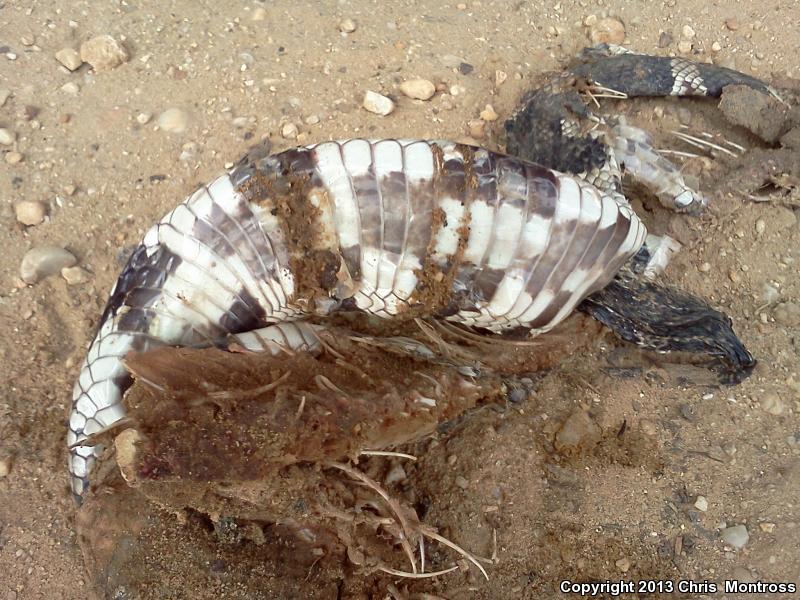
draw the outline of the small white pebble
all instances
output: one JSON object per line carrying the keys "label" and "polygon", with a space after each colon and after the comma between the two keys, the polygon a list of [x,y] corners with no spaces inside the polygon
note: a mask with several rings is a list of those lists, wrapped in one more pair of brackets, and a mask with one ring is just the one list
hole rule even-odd
{"label": "small white pebble", "polygon": [[355,22],[349,18],[344,18],[339,23],[339,30],[344,33],[351,33],[355,31],[357,27]]}
{"label": "small white pebble", "polygon": [[152,116],[150,113],[141,112],[136,116],[136,120],[139,124],[143,125],[146,124],[151,120]]}
{"label": "small white pebble", "polygon": [[85,283],[89,278],[89,273],[80,267],[76,266],[66,267],[61,269],[61,275],[68,285],[75,285]]}
{"label": "small white pebble", "polygon": [[46,214],[46,208],[43,203],[35,201],[22,201],[15,204],[14,208],[17,221],[27,226],[33,226],[42,223]]}
{"label": "small white pebble", "polygon": [[79,92],[80,88],[78,84],[74,82],[66,82],[60,89],[64,92],[72,95],[76,95]]}
{"label": "small white pebble", "polygon": [[708,503],[707,499],[703,496],[698,496],[694,504],[695,508],[702,512],[706,512],[708,509]]}
{"label": "small white pebble", "polygon": [[688,25],[684,25],[682,29],[682,34],[684,38],[688,39],[692,39],[695,37],[696,33],[694,29],[690,26]]}
{"label": "small white pebble", "polygon": [[12,151],[5,154],[5,162],[10,165],[15,165],[21,162],[24,158],[22,154],[18,152]]}
{"label": "small white pebble", "polygon": [[68,47],[60,50],[55,53],[56,60],[69,70],[74,71],[80,67],[83,63],[77,50]]}
{"label": "small white pebble", "polygon": [[738,525],[722,529],[721,533],[722,541],[738,550],[744,547],[749,540],[749,534],[745,525]]}
{"label": "small white pebble", "polygon": [[403,94],[410,98],[422,100],[429,100],[435,93],[436,89],[434,84],[428,80],[424,79],[414,79],[405,81],[400,84],[400,89]]}
{"label": "small white pebble", "polygon": [[0,145],[9,146],[13,144],[16,139],[16,133],[6,128],[0,128]]}
{"label": "small white pebble", "polygon": [[297,138],[299,132],[297,127],[293,122],[288,122],[282,126],[281,130],[281,134],[283,138],[289,139],[293,139]]}
{"label": "small white pebble", "polygon": [[498,115],[491,104],[487,104],[484,109],[480,113],[480,117],[482,120],[492,122],[498,120]]}
{"label": "small white pebble", "polygon": [[395,107],[394,103],[391,99],[387,97],[372,91],[367,91],[365,94],[362,106],[368,111],[382,116],[386,116],[392,113]]}
{"label": "small white pebble", "polygon": [[170,108],[161,113],[158,119],[158,124],[161,129],[169,133],[182,133],[187,130],[189,118],[186,112],[178,108]]}
{"label": "small white pebble", "polygon": [[101,71],[110,70],[120,65],[129,60],[129,55],[126,49],[110,35],[99,35],[83,43],[80,49],[80,58],[91,65],[95,71]]}

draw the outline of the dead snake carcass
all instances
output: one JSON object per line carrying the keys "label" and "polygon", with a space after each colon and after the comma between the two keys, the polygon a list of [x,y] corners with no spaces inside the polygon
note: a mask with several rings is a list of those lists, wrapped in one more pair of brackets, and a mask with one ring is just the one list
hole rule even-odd
{"label": "dead snake carcass", "polygon": [[[115,284],[74,388],[68,435],[72,492],[79,498],[85,492],[99,449],[87,438],[112,426],[125,416],[121,397],[132,381],[123,361],[126,354],[163,345],[206,346],[225,344],[232,333],[244,344],[280,342],[296,348],[314,345],[314,329],[302,323],[304,317],[354,309],[383,318],[430,316],[493,332],[524,328],[533,335],[549,331],[579,306],[628,339],[659,350],[677,349],[706,352],[722,358],[734,373],[746,372],[755,362],[731,329],[730,319],[689,295],[640,281],[639,275],[652,263],[662,261],[659,237],[648,236],[645,227],[623,198],[604,192],[582,179],[513,157],[451,142],[357,139],[292,149],[272,156],[251,155],[226,174],[199,189],[148,230]],[[614,280],[610,295],[595,295]]]}

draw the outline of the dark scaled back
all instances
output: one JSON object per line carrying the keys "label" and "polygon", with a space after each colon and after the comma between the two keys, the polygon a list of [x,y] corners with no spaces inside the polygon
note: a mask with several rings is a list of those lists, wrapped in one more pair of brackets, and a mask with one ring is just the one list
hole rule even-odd
{"label": "dark scaled back", "polygon": [[637,276],[634,268],[642,261],[637,257],[606,287],[585,299],[577,308],[598,320],[610,328],[621,338],[648,349],[660,352],[676,351],[707,354],[717,358],[721,362],[720,375],[724,383],[738,383],[750,375],[755,365],[756,361],[733,330],[731,319],[726,315],[714,309],[703,300],[676,288],[652,282]]}

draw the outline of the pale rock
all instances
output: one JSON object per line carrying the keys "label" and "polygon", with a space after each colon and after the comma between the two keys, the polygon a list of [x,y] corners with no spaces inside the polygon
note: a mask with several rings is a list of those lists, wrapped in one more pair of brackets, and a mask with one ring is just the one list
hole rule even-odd
{"label": "pale rock", "polygon": [[492,122],[498,120],[498,115],[491,104],[487,104],[484,109],[480,113],[480,118],[485,121]]}
{"label": "pale rock", "polygon": [[79,52],[73,48],[63,48],[55,53],[55,57],[58,62],[71,71],[75,71],[83,64]]}
{"label": "pale rock", "polygon": [[580,447],[595,443],[599,440],[602,432],[599,426],[585,410],[575,410],[565,421],[555,436],[555,446],[558,451],[563,452],[570,452]]}
{"label": "pale rock", "polygon": [[684,38],[688,40],[694,38],[696,34],[695,30],[690,26],[688,25],[684,25],[682,29],[682,34]]}
{"label": "pale rock", "polygon": [[89,273],[80,267],[76,266],[62,268],[60,272],[62,277],[66,281],[68,285],[76,285],[87,282],[89,279]]}
{"label": "pale rock", "polygon": [[698,496],[694,504],[695,508],[702,512],[706,512],[708,509],[708,503],[707,499],[703,496]]}
{"label": "pale rock", "polygon": [[355,22],[349,18],[343,18],[339,23],[339,30],[344,33],[351,33],[355,31],[357,27]]}
{"label": "pale rock", "polygon": [[43,203],[35,201],[22,201],[15,204],[14,208],[17,221],[27,226],[37,225],[43,222],[46,214],[46,208]]}
{"label": "pale rock", "polygon": [[722,529],[721,534],[722,540],[727,544],[738,550],[743,548],[749,540],[749,534],[745,525],[738,525]]}
{"label": "pale rock", "polygon": [[382,116],[386,116],[392,113],[395,107],[394,103],[391,99],[387,97],[372,91],[367,91],[365,94],[362,106],[368,111]]}
{"label": "pale rock", "polygon": [[80,89],[79,85],[75,82],[66,82],[60,89],[64,92],[73,95],[77,95]]}
{"label": "pale rock", "polygon": [[761,399],[759,404],[760,404],[761,409],[770,414],[777,416],[783,414],[785,407],[780,397],[775,392],[767,392]]}
{"label": "pale rock", "polygon": [[422,100],[428,100],[435,94],[436,88],[434,84],[428,80],[419,78],[405,81],[400,84],[400,89],[403,94],[410,98]]}
{"label": "pale rock", "polygon": [[99,35],[83,43],[80,50],[80,58],[91,65],[95,71],[103,71],[115,68],[129,60],[129,55],[125,48],[109,35]]}
{"label": "pale rock", "polygon": [[176,134],[185,132],[188,126],[189,117],[186,112],[178,108],[170,108],[159,114],[158,123],[159,128],[169,133],[176,133]]}
{"label": "pale rock", "polygon": [[16,139],[16,133],[6,128],[0,128],[0,145],[9,146],[13,144]]}
{"label": "pale rock", "polygon": [[470,137],[477,139],[481,139],[485,136],[485,132],[486,122],[480,119],[474,119],[467,122]]}
{"label": "pale rock", "polygon": [[69,251],[57,246],[39,246],[31,249],[25,254],[22,260],[20,268],[20,275],[22,280],[28,284],[33,284],[46,277],[60,272],[63,268],[72,266],[76,264],[77,260]]}
{"label": "pale rock", "polygon": [[281,130],[281,134],[283,138],[289,139],[293,139],[297,138],[299,132],[297,126],[291,122],[287,122],[282,126]]}
{"label": "pale rock", "polygon": [[24,158],[22,154],[18,152],[12,151],[5,154],[5,162],[10,165],[15,165],[21,162]]}
{"label": "pale rock", "polygon": [[622,44],[625,39],[626,33],[624,24],[619,19],[612,17],[606,17],[599,20],[589,28],[589,37],[593,44],[599,44],[604,43],[613,44]]}
{"label": "pale rock", "polygon": [[792,302],[783,302],[774,309],[773,314],[775,321],[781,325],[788,327],[795,327],[800,326],[800,304]]}

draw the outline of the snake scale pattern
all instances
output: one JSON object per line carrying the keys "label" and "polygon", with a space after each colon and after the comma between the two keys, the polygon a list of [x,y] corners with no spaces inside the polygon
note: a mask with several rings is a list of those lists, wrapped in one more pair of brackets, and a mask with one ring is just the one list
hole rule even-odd
{"label": "snake scale pattern", "polygon": [[[115,284],[76,383],[67,436],[72,491],[79,500],[85,491],[100,448],[86,438],[117,424],[125,415],[121,397],[133,381],[122,360],[131,351],[143,352],[161,345],[194,346],[226,345],[232,336],[246,348],[271,350],[279,343],[298,348],[314,347],[314,328],[301,320],[310,315],[328,315],[341,310],[358,310],[383,318],[435,317],[496,332],[524,328],[534,334],[551,330],[585,298],[608,284],[620,269],[645,243],[648,233],[621,193],[615,136],[625,141],[621,157],[648,156],[647,139],[609,126],[605,137],[581,135],[575,124],[591,115],[579,95],[562,78],[532,95],[507,125],[511,156],[445,141],[356,139],[297,148],[269,156],[251,154],[231,170],[195,192],[146,232]],[[627,69],[644,69],[647,76],[625,92],[713,93],[707,66],[683,67],[634,55],[610,55],[606,50],[581,77],[597,80],[612,73],[616,78],[602,80],[607,87],[629,83]],[[649,177],[674,209],[697,208],[702,202],[670,170],[656,167]]]}

